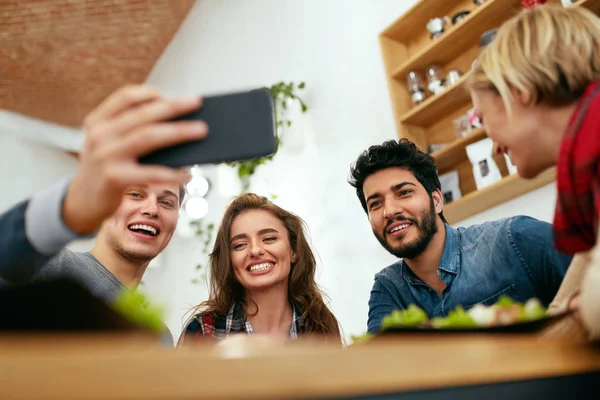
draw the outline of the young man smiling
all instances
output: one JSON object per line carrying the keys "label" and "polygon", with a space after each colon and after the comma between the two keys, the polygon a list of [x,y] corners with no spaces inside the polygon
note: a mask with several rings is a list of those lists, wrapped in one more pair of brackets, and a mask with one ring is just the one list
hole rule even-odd
{"label": "young man smiling", "polygon": [[376,275],[369,302],[368,332],[379,331],[382,318],[396,309],[403,309],[412,304],[419,306],[431,317],[444,316],[459,304],[468,309],[478,303],[491,304],[503,294],[522,302],[536,296],[545,306],[551,302],[561,283],[572,257],[556,252],[553,246],[551,225],[529,217],[519,216],[459,229],[449,227],[443,215],[443,197],[433,158],[417,149],[415,145],[406,139],[373,146],[361,154],[351,169],[350,184],[355,187],[358,198],[367,214],[374,234],[383,247],[401,260],[384,269]]}
{"label": "young man smiling", "polygon": [[103,222],[98,232],[94,246],[89,252],[81,253],[64,249],[41,269],[35,279],[49,279],[61,276],[68,276],[79,281],[98,297],[108,301],[112,299],[125,288],[136,290],[149,264],[168,244],[175,230],[179,214],[179,207],[184,196],[184,189],[176,185],[149,184],[126,188],[123,199],[115,213]]}

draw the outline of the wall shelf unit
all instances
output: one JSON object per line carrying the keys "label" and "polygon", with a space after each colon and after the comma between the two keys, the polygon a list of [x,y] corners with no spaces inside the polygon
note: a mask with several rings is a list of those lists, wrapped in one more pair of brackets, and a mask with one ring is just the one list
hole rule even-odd
{"label": "wall shelf unit", "polygon": [[[480,37],[484,32],[498,27],[505,21],[518,13],[521,7],[521,0],[489,0],[478,6],[471,0],[420,0],[379,35],[380,44],[398,136],[415,142],[421,150],[426,151],[430,145],[445,144],[444,148],[431,154],[435,159],[440,175],[452,171],[457,171],[459,175],[462,197],[445,205],[445,217],[453,224],[554,181],[555,169],[547,171],[536,179],[524,180],[515,175],[509,175],[503,156],[494,157],[503,176],[502,180],[481,190],[477,190],[465,147],[487,137],[483,128],[474,129],[461,138],[456,136],[453,120],[464,114],[472,107],[470,97],[463,85],[467,78],[472,63],[478,54]],[[463,73],[459,80],[435,96],[427,91],[426,69],[432,65],[439,67],[444,75],[452,69],[457,69]],[[426,99],[418,105],[413,105],[406,77],[412,71],[419,72],[428,95]],[[468,15],[455,24],[447,23],[442,34],[432,39],[426,25],[431,18],[452,17],[463,11],[469,11]],[[585,7],[600,14],[600,0],[579,0],[570,7]],[[560,0],[549,0],[548,3],[560,4]]]}

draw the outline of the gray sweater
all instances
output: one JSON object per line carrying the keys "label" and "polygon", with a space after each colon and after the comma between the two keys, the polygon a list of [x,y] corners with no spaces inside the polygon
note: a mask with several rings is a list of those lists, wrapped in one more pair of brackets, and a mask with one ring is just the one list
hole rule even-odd
{"label": "gray sweater", "polygon": [[66,277],[74,279],[85,287],[95,296],[106,302],[110,302],[121,292],[126,288],[117,278],[89,253],[84,253],[74,252],[68,249],[64,249],[41,268],[34,280],[46,280],[61,277]]}
{"label": "gray sweater", "polygon": [[[84,253],[74,252],[65,248],[40,269],[34,280],[46,280],[61,277],[67,277],[75,280],[85,287],[96,297],[106,302],[111,302],[120,293],[124,290],[128,290],[117,278],[96,259],[89,253]],[[165,332],[162,339],[164,343],[173,346],[173,339],[171,333],[165,325]]]}

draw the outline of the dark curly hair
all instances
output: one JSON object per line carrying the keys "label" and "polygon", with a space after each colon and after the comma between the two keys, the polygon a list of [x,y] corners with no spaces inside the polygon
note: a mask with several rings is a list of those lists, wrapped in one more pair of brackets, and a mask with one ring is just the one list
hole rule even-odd
{"label": "dark curly hair", "polygon": [[[441,185],[438,176],[438,172],[433,157],[417,149],[416,145],[407,139],[401,139],[397,141],[391,140],[387,141],[380,145],[374,145],[370,147],[365,151],[361,153],[355,163],[351,166],[349,182],[356,190],[357,195],[365,212],[368,212],[367,205],[363,189],[364,181],[371,175],[380,170],[392,167],[398,167],[405,168],[413,173],[416,178],[424,187],[431,198],[433,192],[437,189],[441,191]],[[439,215],[443,222],[447,223],[442,211]]]}

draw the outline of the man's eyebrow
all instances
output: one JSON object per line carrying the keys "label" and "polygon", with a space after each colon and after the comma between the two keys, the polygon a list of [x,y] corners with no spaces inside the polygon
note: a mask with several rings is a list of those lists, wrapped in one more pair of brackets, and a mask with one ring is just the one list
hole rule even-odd
{"label": "man's eyebrow", "polygon": [[376,198],[380,198],[381,196],[381,194],[377,192],[367,197],[366,201],[367,203],[371,200]]}
{"label": "man's eyebrow", "polygon": [[399,183],[391,187],[395,191],[400,189],[405,186],[409,185],[417,187],[415,186],[417,185],[412,182],[406,181]]}
{"label": "man's eyebrow", "polygon": [[[407,185],[414,186],[416,187],[416,184],[412,182],[408,181],[404,181],[391,186],[392,191],[396,191]],[[382,197],[382,195],[378,192],[377,192],[367,197],[366,201],[367,203],[371,200],[373,199]]]}
{"label": "man's eyebrow", "polygon": [[168,196],[172,196],[176,198],[179,198],[178,194],[175,193],[169,190],[165,190],[161,193],[164,195]]}

